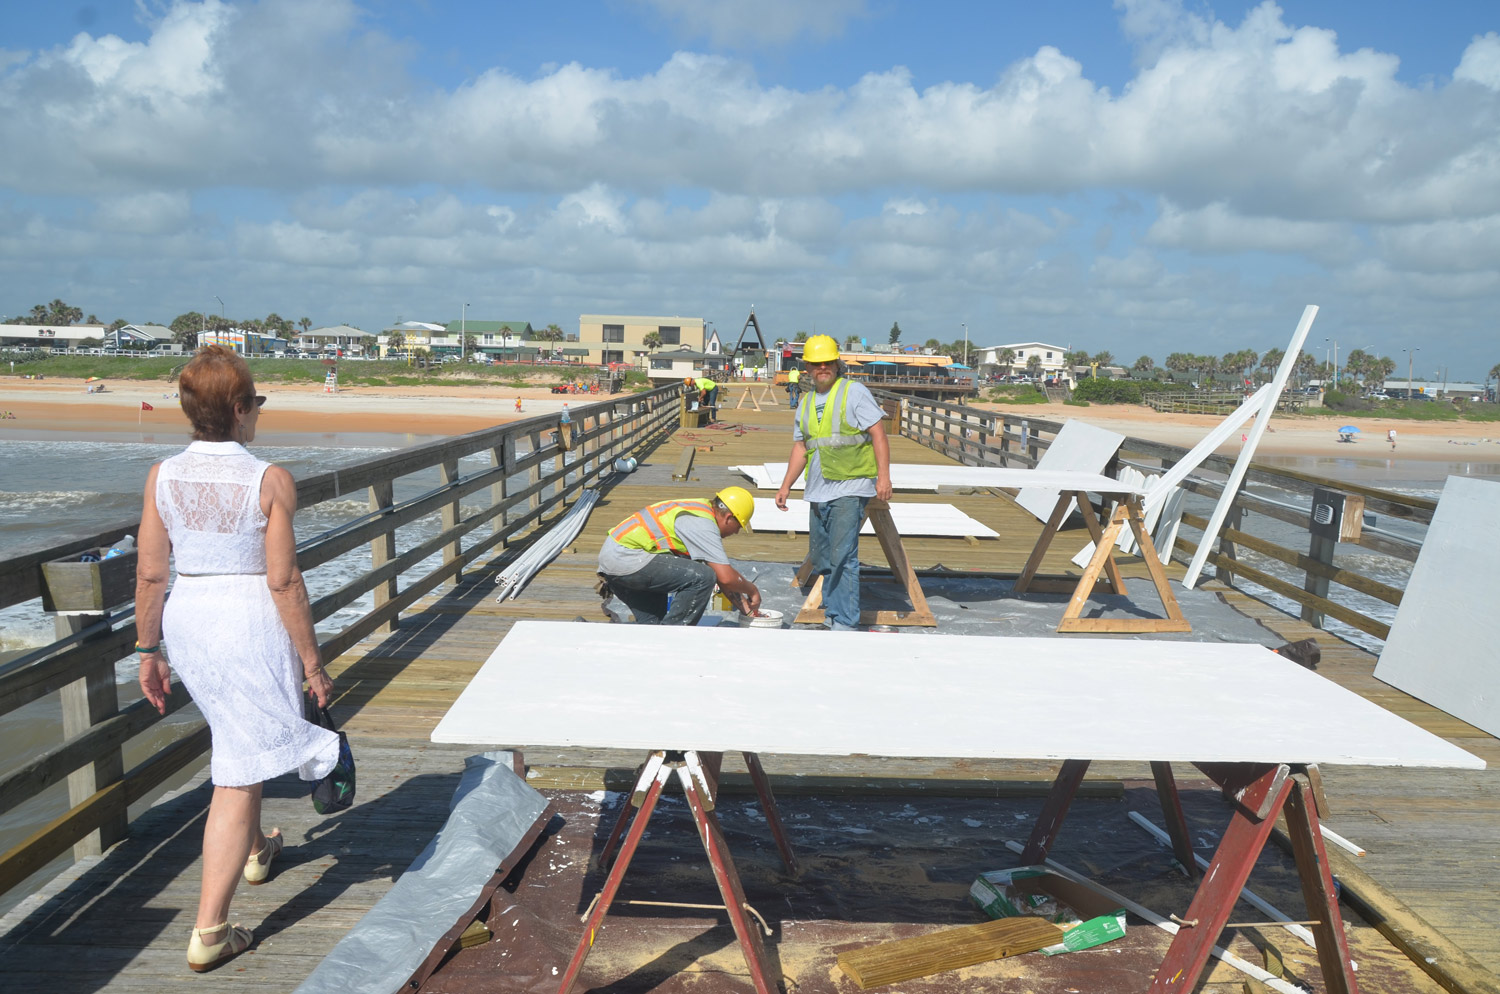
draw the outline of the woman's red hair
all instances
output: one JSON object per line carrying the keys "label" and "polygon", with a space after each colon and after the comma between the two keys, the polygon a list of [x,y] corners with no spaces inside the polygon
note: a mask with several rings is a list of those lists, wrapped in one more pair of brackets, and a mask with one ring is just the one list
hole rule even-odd
{"label": "woman's red hair", "polygon": [[209,345],[200,349],[179,374],[179,388],[181,406],[193,429],[192,436],[195,440],[212,441],[234,440],[236,435],[235,404],[247,408],[255,402],[254,382],[246,361],[236,351],[221,345]]}

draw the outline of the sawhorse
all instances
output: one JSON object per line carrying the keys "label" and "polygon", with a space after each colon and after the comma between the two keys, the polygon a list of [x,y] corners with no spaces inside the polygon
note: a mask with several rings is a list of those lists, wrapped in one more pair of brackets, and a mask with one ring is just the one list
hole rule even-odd
{"label": "sawhorse", "polygon": [[[1144,525],[1141,496],[1127,493],[1116,504],[1107,526],[1101,526],[1084,491],[1061,491],[1053,511],[1013,588],[1018,595],[1030,590],[1072,592],[1072,596],[1058,625],[1057,632],[1124,633],[1187,632],[1192,629],[1172,592],[1148,529]],[[1084,604],[1097,585],[1105,584],[1113,594],[1126,595],[1125,585],[1112,556],[1122,527],[1131,529],[1167,616],[1163,619],[1145,618],[1119,619],[1081,617]],[[1094,554],[1076,585],[1061,580],[1035,579],[1044,555],[1071,509],[1075,503],[1095,544]]]}
{"label": "sawhorse", "polygon": [[[657,751],[650,754],[600,856],[601,868],[608,867],[607,879],[585,917],[585,928],[561,981],[558,994],[569,994],[592,948],[667,781],[676,772],[687,801],[757,994],[778,994],[778,986],[768,966],[761,934],[752,917],[768,928],[746,901],[743,888],[715,812],[717,788],[723,753],[688,751],[678,752]],[[796,875],[797,866],[767,778],[756,753],[744,751],[743,756],[760,799],[762,807],[788,872]]]}
{"label": "sawhorse", "polygon": [[[1197,763],[1195,767],[1218,785],[1233,804],[1233,813],[1212,860],[1152,981],[1152,993],[1193,991],[1280,814],[1284,815],[1323,978],[1329,994],[1359,994],[1319,824],[1316,790],[1286,764],[1238,763]],[[1063,764],[1020,858],[1024,866],[1043,862],[1056,839],[1069,806],[1089,765],[1089,760],[1068,760]],[[1176,859],[1194,875],[1195,859],[1169,763],[1151,763]]]}
{"label": "sawhorse", "polygon": [[759,384],[759,396],[755,396],[755,388],[746,383],[733,409],[742,409],[748,400],[756,411],[762,411],[761,403],[765,403],[767,406],[774,407],[781,406],[771,387],[766,384]]}
{"label": "sawhorse", "polygon": [[[912,605],[910,612],[890,610],[861,611],[859,622],[865,625],[936,627],[936,620],[926,601],[916,574],[910,563],[886,501],[875,498],[867,503],[865,516],[871,523],[895,579],[903,586]],[[826,621],[822,595],[823,576],[819,575],[795,619],[796,623],[816,624]],[[811,577],[813,566],[810,560],[805,560],[793,578],[793,586],[805,587]]]}

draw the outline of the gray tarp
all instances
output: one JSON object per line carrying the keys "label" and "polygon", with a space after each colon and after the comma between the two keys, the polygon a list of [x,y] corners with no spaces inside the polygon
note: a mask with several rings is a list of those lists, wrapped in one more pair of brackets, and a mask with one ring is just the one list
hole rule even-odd
{"label": "gray tarp", "polygon": [[452,940],[444,937],[461,929],[502,865],[511,867],[530,845],[549,816],[548,801],[512,771],[512,752],[491,752],[468,757],[446,824],[394,885],[297,988],[295,994],[392,994],[406,985],[441,942],[445,950]]}

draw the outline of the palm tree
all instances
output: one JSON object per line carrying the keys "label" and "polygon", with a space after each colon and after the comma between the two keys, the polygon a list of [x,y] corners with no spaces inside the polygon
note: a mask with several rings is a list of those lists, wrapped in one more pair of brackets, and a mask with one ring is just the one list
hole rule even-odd
{"label": "palm tree", "polygon": [[794,343],[801,343],[806,342],[809,336],[808,332],[804,331],[798,331],[793,339]]}
{"label": "palm tree", "polygon": [[1092,362],[1101,367],[1109,366],[1114,364],[1115,359],[1111,351],[1106,350],[1096,353],[1092,358]]}
{"label": "palm tree", "polygon": [[1008,348],[1003,348],[997,355],[997,362],[1005,367],[1007,377],[1013,376],[1013,368],[1017,355],[1014,349]]}
{"label": "palm tree", "polygon": [[386,354],[388,355],[393,352],[400,351],[405,343],[405,338],[403,333],[397,332],[387,337],[386,348]]}
{"label": "palm tree", "polygon": [[559,342],[564,340],[565,336],[561,328],[556,323],[551,323],[545,327],[545,340],[552,342]]}
{"label": "palm tree", "polygon": [[310,330],[312,323],[310,319],[304,316],[297,322],[298,325],[305,334],[309,330]]}
{"label": "palm tree", "polygon": [[1154,370],[1155,366],[1154,360],[1148,355],[1142,355],[1136,360],[1132,366],[1132,371],[1139,374],[1149,374]]}
{"label": "palm tree", "polygon": [[1037,379],[1040,375],[1042,364],[1040,356],[1034,353],[1027,358],[1025,365],[1028,374],[1033,380]]}
{"label": "palm tree", "polygon": [[1262,370],[1269,376],[1274,375],[1274,371],[1279,368],[1285,356],[1284,350],[1272,347],[1260,356],[1258,368]]}
{"label": "palm tree", "polygon": [[643,338],[643,344],[652,352],[661,347],[663,343],[660,334],[654,331],[646,334]]}

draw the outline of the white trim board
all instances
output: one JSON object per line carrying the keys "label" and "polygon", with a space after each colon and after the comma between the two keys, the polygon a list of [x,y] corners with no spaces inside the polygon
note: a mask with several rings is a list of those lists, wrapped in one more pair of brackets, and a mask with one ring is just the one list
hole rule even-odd
{"label": "white trim board", "polygon": [[[935,491],[940,487],[987,487],[1015,489],[1033,487],[1053,488],[1055,505],[1057,490],[1081,490],[1093,493],[1115,494],[1136,493],[1142,489],[1094,472],[1051,471],[1040,469],[930,465],[921,464],[891,464],[892,489],[912,491]],[[759,489],[777,489],[786,472],[787,463],[766,463],[761,466],[734,466],[729,469],[746,474]],[[792,489],[803,489],[804,480],[800,478]]]}
{"label": "white trim board", "polygon": [[[998,533],[951,504],[939,503],[893,503],[888,505],[897,532],[903,536],[999,538]],[[755,507],[751,525],[755,532],[809,532],[810,506],[805,500],[789,499],[787,511],[778,510],[772,498],[754,497]],[[874,535],[874,527],[867,519],[859,532],[863,535]]]}
{"label": "white trim board", "polygon": [[1496,550],[1500,550],[1500,526],[1494,510],[1500,506],[1500,482],[1449,476],[1374,673],[1377,678],[1487,732],[1500,737],[1500,617],[1495,601]]}
{"label": "white trim board", "polygon": [[1261,762],[1483,769],[1484,761],[1261,645],[1096,638],[1006,638],[714,627],[704,628],[520,621],[515,624],[436,727],[431,740],[441,743],[762,752],[815,755],[1205,762]]}
{"label": "white trim board", "polygon": [[1192,589],[1197,583],[1225,519],[1238,493],[1253,454],[1269,424],[1284,386],[1296,365],[1307,336],[1319,310],[1316,305],[1307,305],[1294,332],[1278,368],[1267,388],[1266,396],[1238,456],[1182,581],[1184,589]]}

